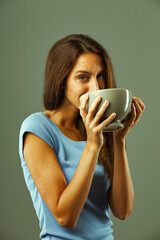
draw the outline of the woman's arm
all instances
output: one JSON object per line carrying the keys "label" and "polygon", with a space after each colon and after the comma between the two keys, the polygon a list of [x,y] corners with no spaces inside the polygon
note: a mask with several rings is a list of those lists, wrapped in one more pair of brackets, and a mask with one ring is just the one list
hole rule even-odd
{"label": "woman's arm", "polygon": [[140,117],[143,112],[145,108],[145,106],[141,99],[133,97],[132,102],[132,113],[131,118],[125,121],[124,124],[124,128],[121,130],[116,131],[113,133],[114,147],[114,169],[112,187],[111,185],[109,196],[109,203],[112,211],[115,216],[121,219],[125,219],[131,214],[133,206],[134,194],[133,186],[130,172],[127,157],[125,143],[125,138],[126,136],[135,124],[139,121]]}
{"label": "woman's arm", "polygon": [[24,157],[27,164],[30,172],[40,194],[46,204],[56,219],[59,224],[65,227],[70,228],[74,228],[78,219],[78,218],[87,198],[90,188],[95,168],[99,153],[99,149],[87,143],[82,154],[80,161],[74,176],[70,183],[68,185],[63,172],[60,166],[54,150],[46,143],[42,139],[31,133],[27,133],[25,137],[24,148]]}
{"label": "woman's arm", "polygon": [[56,155],[53,149],[46,143],[43,140],[31,133],[27,133],[25,138],[24,145],[24,157],[28,166],[30,172],[40,194],[46,204],[52,213],[59,224],[65,227],[70,228],[74,228],[76,225],[79,216],[86,201],[91,185],[97,161],[100,150],[103,144],[103,136],[102,132],[103,128],[111,122],[115,117],[114,113],[103,122],[99,124],[101,117],[108,106],[108,104],[104,104],[94,118],[94,113],[101,99],[97,99],[90,108],[88,113],[86,110],[86,106],[88,98],[86,98],[81,105],[80,110],[86,129],[87,133],[87,140],[86,145],[83,152],[74,176],[69,184],[67,185],[66,179],[60,166]]}
{"label": "woman's arm", "polygon": [[109,204],[112,211],[114,215],[122,220],[126,219],[131,213],[132,211],[133,206],[134,194],[133,186],[130,172],[129,168],[128,163],[125,145],[125,141],[114,141],[114,170],[112,186],[111,185],[109,196]]}

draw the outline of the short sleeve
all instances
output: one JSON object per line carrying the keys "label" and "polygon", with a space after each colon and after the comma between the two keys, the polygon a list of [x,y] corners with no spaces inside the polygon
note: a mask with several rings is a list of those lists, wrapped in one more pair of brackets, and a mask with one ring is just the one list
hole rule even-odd
{"label": "short sleeve", "polygon": [[57,146],[56,145],[56,137],[53,133],[53,131],[50,131],[48,124],[47,126],[47,121],[43,118],[37,113],[33,113],[33,114],[26,118],[23,122],[20,129],[19,138],[19,153],[20,157],[23,157],[23,151],[24,135],[26,132],[30,132],[41,138],[43,140],[56,151]]}

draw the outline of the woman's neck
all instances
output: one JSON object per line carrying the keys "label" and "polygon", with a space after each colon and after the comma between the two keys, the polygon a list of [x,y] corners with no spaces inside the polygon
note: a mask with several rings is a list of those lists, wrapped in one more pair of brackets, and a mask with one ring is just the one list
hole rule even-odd
{"label": "woman's neck", "polygon": [[74,107],[71,106],[70,108],[61,106],[61,107],[58,108],[54,110],[48,110],[44,112],[55,124],[61,127],[68,129],[73,129],[73,130],[77,128],[77,122],[79,115],[79,110]]}
{"label": "woman's neck", "polygon": [[76,121],[78,121],[78,116],[77,118],[73,118],[73,117],[74,116],[67,112],[67,116],[63,113],[61,111],[53,110],[52,111],[48,110],[44,112],[43,112],[50,120],[54,122],[64,135],[74,141],[85,141],[86,139],[85,135],[83,133],[79,127],[78,125],[77,127]]}

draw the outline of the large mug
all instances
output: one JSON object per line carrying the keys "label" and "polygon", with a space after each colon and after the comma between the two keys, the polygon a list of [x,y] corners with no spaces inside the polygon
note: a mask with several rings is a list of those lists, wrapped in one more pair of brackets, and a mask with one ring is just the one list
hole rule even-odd
{"label": "large mug", "polygon": [[95,100],[99,95],[102,99],[96,110],[96,113],[107,99],[108,102],[109,100],[109,105],[105,112],[104,112],[103,116],[101,120],[102,121],[107,118],[108,116],[114,112],[116,113],[116,117],[112,120],[112,122],[103,129],[103,132],[108,132],[120,129],[124,127],[124,126],[121,121],[125,119],[131,111],[132,97],[132,92],[129,90],[122,88],[108,88],[110,89],[106,89],[94,91],[84,94],[80,97],[80,102],[82,102],[83,97],[87,94],[89,94],[89,99],[86,106],[87,110],[88,110],[94,100]]}

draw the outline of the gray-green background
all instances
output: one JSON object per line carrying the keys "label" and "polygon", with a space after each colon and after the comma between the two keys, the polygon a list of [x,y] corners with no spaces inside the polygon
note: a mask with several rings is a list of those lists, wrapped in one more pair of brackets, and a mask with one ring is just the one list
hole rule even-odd
{"label": "gray-green background", "polygon": [[0,0],[0,99],[1,104],[0,131],[0,164],[0,182],[1,186],[0,195],[0,240],[38,240],[40,231],[37,218],[34,211],[28,190],[26,188],[24,181],[18,153],[18,141],[19,129],[22,122],[29,114],[38,111],[43,111],[42,98],[44,73],[45,61],[49,50],[55,41],[69,34],[76,33],[82,33],[87,34],[99,41],[108,51],[112,60],[118,87],[122,87],[132,90],[134,96],[140,97],[146,105],[146,109],[140,121],[130,133],[127,138],[128,157],[135,190],[135,201],[132,215],[125,221],[119,220],[112,216],[115,240],[160,240],[160,183],[159,178],[160,166],[159,151],[160,147],[159,140],[159,117],[160,59],[160,1],[156,0],[79,0]]}

